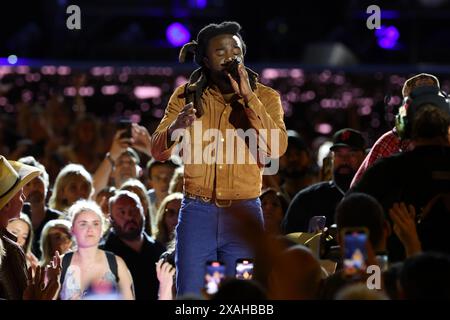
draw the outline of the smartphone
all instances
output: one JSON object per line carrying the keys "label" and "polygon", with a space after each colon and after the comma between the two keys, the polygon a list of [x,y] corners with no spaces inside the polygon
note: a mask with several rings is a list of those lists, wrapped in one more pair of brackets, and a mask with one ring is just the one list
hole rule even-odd
{"label": "smartphone", "polygon": [[131,138],[132,136],[131,130],[132,126],[132,121],[129,119],[120,119],[117,125],[117,129],[120,130],[126,129],[125,130],[121,135],[121,138]]}
{"label": "smartphone", "polygon": [[360,271],[364,271],[367,266],[367,244],[369,233],[367,228],[344,228],[341,235],[343,240],[344,250],[344,273],[350,276],[358,274]]}
{"label": "smartphone", "polygon": [[252,259],[238,259],[236,262],[236,279],[247,280],[251,280],[253,277],[253,270],[254,264]]}
{"label": "smartphone", "polygon": [[325,228],[326,224],[326,217],[324,216],[314,216],[310,219],[308,229],[308,233],[316,233],[321,231]]}
{"label": "smartphone", "polygon": [[208,261],[206,265],[205,280],[205,289],[207,294],[215,294],[218,290],[220,283],[224,280],[225,276],[225,264],[219,261]]}

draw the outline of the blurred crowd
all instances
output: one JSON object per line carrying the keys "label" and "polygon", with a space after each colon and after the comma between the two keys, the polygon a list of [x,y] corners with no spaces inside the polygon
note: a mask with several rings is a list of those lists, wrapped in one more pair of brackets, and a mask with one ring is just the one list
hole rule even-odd
{"label": "blurred crowd", "polygon": [[[175,234],[183,193],[183,165],[180,157],[173,156],[166,162],[155,161],[150,152],[151,136],[160,112],[147,118],[140,102],[126,115],[133,120],[130,136],[117,126],[124,109],[106,107],[94,113],[93,97],[77,95],[69,97],[57,92],[46,92],[45,103],[39,103],[37,97],[27,98],[25,92],[16,100],[6,81],[0,88],[3,110],[0,116],[0,154],[8,159],[41,169],[41,174],[26,184],[23,190],[25,201],[19,218],[9,222],[7,230],[15,235],[26,256],[28,267],[46,267],[56,254],[63,255],[60,299],[109,298],[104,292],[114,292],[113,298],[128,299],[306,299],[369,300],[450,298],[450,245],[445,236],[450,218],[450,130],[450,111],[435,106],[433,101],[410,119],[408,135],[400,136],[398,127],[383,125],[364,130],[364,121],[349,120],[344,126],[326,119],[320,121],[334,125],[320,135],[310,124],[292,125],[298,120],[288,120],[288,151],[280,158],[278,174],[264,176],[260,199],[264,216],[264,228],[260,229],[242,212],[230,212],[230,216],[238,219],[241,235],[255,251],[251,280],[227,279],[221,282],[216,293],[200,292],[194,297],[177,296],[174,283],[176,272],[174,265]],[[429,83],[402,78],[394,89],[404,88],[399,103],[417,89]],[[296,111],[293,107],[303,95],[299,92],[296,98],[286,92],[286,114],[295,118],[313,111]],[[280,80],[267,70],[262,78],[283,93],[288,83],[276,85]],[[374,111],[382,89],[371,102],[364,101],[356,110],[366,107]],[[330,77],[340,86],[345,76],[317,75],[325,85]],[[377,265],[381,270],[379,283],[371,279],[370,265]],[[71,86],[78,88],[90,86],[89,80],[81,76]],[[78,272],[83,275],[80,287],[72,286],[70,281]],[[294,74],[292,81],[303,81],[304,74]],[[366,236],[364,243],[358,246],[356,235]],[[314,103],[310,110],[323,114]],[[163,105],[163,96],[152,97]],[[12,104],[15,110],[6,111],[5,106]],[[38,96],[42,88],[28,93]],[[17,75],[16,82],[27,75]],[[355,113],[347,112],[346,116],[355,117]],[[388,133],[391,140],[387,141],[384,133]],[[321,95],[334,96],[322,91]],[[164,92],[171,92],[168,85]]]}

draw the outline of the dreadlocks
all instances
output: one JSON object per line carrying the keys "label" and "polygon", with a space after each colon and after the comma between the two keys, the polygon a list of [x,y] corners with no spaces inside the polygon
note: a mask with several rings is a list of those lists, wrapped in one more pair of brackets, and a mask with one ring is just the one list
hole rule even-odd
{"label": "dreadlocks", "polygon": [[[203,114],[203,110],[201,100],[202,95],[207,86],[208,80],[208,70],[203,61],[206,56],[207,47],[210,39],[216,36],[224,34],[229,34],[237,36],[240,40],[242,44],[243,56],[246,52],[246,46],[239,32],[241,30],[241,26],[236,22],[232,21],[228,21],[218,24],[210,24],[201,29],[197,36],[197,40],[194,40],[184,45],[180,51],[179,56],[179,61],[183,63],[186,59],[187,55],[193,55],[195,61],[200,67],[193,72],[190,76],[188,84],[185,87],[186,104],[192,101],[197,110],[197,117],[199,117]],[[249,68],[246,68],[249,76],[249,80],[252,90],[256,90],[256,85],[258,78],[258,74]]]}

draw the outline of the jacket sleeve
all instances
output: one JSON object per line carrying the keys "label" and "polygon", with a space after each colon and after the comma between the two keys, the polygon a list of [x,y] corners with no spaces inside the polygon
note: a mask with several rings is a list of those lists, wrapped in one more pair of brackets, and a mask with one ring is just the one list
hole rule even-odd
{"label": "jacket sleeve", "polygon": [[[157,128],[152,135],[152,142],[151,153],[155,160],[160,161],[164,161],[170,158],[172,150],[178,142],[172,139],[172,137],[168,137],[168,128],[177,117],[179,113],[184,106],[185,99],[183,97],[183,91],[184,86],[179,86],[175,91],[170,98],[163,117],[160,123]],[[171,140],[175,142],[170,145],[169,147],[167,142]]]}
{"label": "jacket sleeve", "polygon": [[269,88],[259,89],[263,92],[259,95],[253,94],[247,103],[247,107],[245,111],[250,122],[253,128],[257,130],[260,137],[265,142],[265,146],[267,146],[266,155],[272,158],[279,158],[284,154],[287,148],[287,136],[285,124],[283,119],[284,113],[281,102],[280,95],[274,90]]}

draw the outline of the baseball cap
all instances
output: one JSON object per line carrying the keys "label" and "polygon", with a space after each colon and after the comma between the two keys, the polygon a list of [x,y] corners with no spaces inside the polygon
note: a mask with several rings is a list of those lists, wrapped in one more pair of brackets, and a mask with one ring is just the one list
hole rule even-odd
{"label": "baseball cap", "polygon": [[339,147],[348,147],[354,149],[365,150],[365,141],[362,135],[359,131],[349,128],[345,128],[336,132],[333,137],[333,144],[330,148],[331,151]]}

